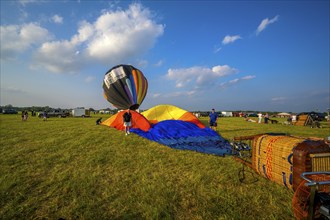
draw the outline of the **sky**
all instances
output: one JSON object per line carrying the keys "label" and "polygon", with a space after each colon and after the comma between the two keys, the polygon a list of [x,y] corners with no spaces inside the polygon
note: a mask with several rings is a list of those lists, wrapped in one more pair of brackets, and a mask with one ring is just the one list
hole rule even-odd
{"label": "sky", "polygon": [[69,108],[82,107],[98,109],[114,108],[103,96],[102,85],[105,73],[114,66],[121,64],[130,64],[142,71],[147,79],[150,87],[140,109],[147,109],[160,104],[171,104],[190,111],[207,111],[213,108],[220,111],[232,111],[241,110],[297,112],[310,111],[326,111],[330,107],[329,50],[330,8],[329,1],[227,1],[152,1],[61,1],[25,0],[17,1],[1,0],[1,86],[0,105],[27,106],[50,106],[56,108]]}

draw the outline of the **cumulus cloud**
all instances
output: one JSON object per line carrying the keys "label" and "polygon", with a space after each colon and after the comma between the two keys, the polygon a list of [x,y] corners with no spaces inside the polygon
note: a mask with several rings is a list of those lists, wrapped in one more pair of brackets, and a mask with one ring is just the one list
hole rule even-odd
{"label": "cumulus cloud", "polygon": [[43,66],[53,72],[71,72],[78,71],[81,64],[88,62],[97,62],[109,65],[118,63],[127,62],[147,52],[155,43],[157,38],[163,34],[164,30],[164,25],[158,24],[152,20],[152,15],[150,11],[138,3],[132,3],[127,10],[123,10],[119,9],[115,11],[109,11],[105,12],[92,23],[85,21],[81,22],[78,29],[78,33],[68,40],[48,42],[44,43],[37,51],[35,55],[35,66]]}
{"label": "cumulus cloud", "polygon": [[125,11],[107,12],[100,16],[94,24],[94,35],[88,44],[87,51],[88,55],[100,61],[107,62],[112,58],[116,63],[128,57],[132,57],[145,52],[153,46],[157,38],[163,34],[164,26],[157,24],[152,20],[150,11],[139,4],[133,4]]}
{"label": "cumulus cloud", "polygon": [[278,22],[279,16],[280,15],[276,15],[275,17],[271,19],[267,18],[263,19],[259,26],[258,27],[256,31],[256,35],[258,35],[269,25],[276,22],[277,20]]}
{"label": "cumulus cloud", "polygon": [[46,42],[38,49],[34,55],[34,59],[36,62],[31,66],[34,68],[44,68],[52,72],[57,73],[75,73],[82,65],[84,61],[80,57],[75,46],[72,42],[64,40],[65,41],[60,41]]}
{"label": "cumulus cloud", "polygon": [[234,85],[239,83],[243,81],[254,79],[257,76],[253,75],[249,75],[247,76],[246,76],[239,78],[234,79],[227,82],[221,83],[220,86],[222,88],[226,88]]}
{"label": "cumulus cloud", "polygon": [[60,16],[56,14],[57,15],[52,16],[51,20],[55,23],[58,24],[62,24],[63,22],[63,17]]}
{"label": "cumulus cloud", "polygon": [[1,52],[1,59],[7,59],[16,57],[19,54],[30,48],[31,46],[35,45],[39,45],[44,42],[51,39],[52,35],[48,31],[48,30],[35,23],[27,23],[29,24],[17,25],[0,26]]}
{"label": "cumulus cloud", "polygon": [[188,68],[174,69],[169,69],[167,75],[166,73],[166,78],[170,79],[171,80],[175,80],[176,85],[177,89],[185,86],[191,83],[197,86],[198,87],[202,87],[210,85],[216,81],[219,78],[230,75],[238,73],[238,70],[227,65],[223,65],[223,66],[218,65],[211,68],[197,66]]}
{"label": "cumulus cloud", "polygon": [[235,42],[237,40],[242,38],[238,35],[236,35],[232,36],[228,35],[226,36],[225,36],[222,42],[222,44],[226,45],[227,44]]}

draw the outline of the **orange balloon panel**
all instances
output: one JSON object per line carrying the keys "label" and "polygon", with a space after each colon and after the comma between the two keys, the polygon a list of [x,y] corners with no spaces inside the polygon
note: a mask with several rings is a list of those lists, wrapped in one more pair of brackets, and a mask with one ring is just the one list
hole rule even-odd
{"label": "orange balloon panel", "polygon": [[[146,118],[142,115],[135,111],[131,110],[130,112],[132,115],[132,128],[137,128],[142,130],[146,132],[147,131],[151,128],[150,124]],[[126,111],[121,111],[111,117],[102,123],[102,125],[104,125],[112,127],[117,129],[118,130],[125,130],[124,124],[123,121],[123,116]]]}

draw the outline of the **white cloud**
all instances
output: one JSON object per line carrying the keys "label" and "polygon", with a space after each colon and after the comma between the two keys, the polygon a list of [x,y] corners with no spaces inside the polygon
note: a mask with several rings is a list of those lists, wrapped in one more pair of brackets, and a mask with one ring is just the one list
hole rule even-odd
{"label": "white cloud", "polygon": [[211,68],[203,67],[198,66],[194,67],[178,69],[169,69],[167,74],[166,77],[171,80],[175,80],[177,88],[184,87],[189,84],[191,83],[197,86],[198,87],[202,87],[210,85],[213,83],[215,83],[217,79],[225,76],[234,74],[238,73],[238,70],[234,68],[229,67],[228,65],[224,65],[222,66],[218,65]]}
{"label": "white cloud", "polygon": [[35,3],[39,1],[37,0],[19,0],[19,3],[24,6],[30,3]]}
{"label": "white cloud", "polygon": [[259,26],[258,27],[256,31],[256,35],[260,34],[267,26],[277,21],[278,21],[279,15],[276,15],[275,17],[271,19],[267,18],[263,19]]}
{"label": "white cloud", "polygon": [[165,93],[153,93],[149,95],[154,99],[164,98],[168,98],[183,97],[181,96],[187,97],[191,97],[200,91],[196,89],[191,89],[193,90],[188,90],[176,91]]}
{"label": "white cloud", "polygon": [[223,47],[215,46],[214,49],[214,53],[218,53],[222,48]]}
{"label": "white cloud", "polygon": [[85,78],[85,82],[88,83],[89,83],[95,80],[97,78],[93,76],[89,76]]}
{"label": "white cloud", "polygon": [[163,65],[164,61],[163,60],[159,60],[158,62],[154,64],[154,66],[159,67]]}
{"label": "white cloud", "polygon": [[152,93],[152,98],[157,98],[162,94],[158,93],[154,93],[153,95]]}
{"label": "white cloud", "polygon": [[220,86],[222,88],[226,88],[234,85],[242,81],[250,80],[255,78],[257,76],[251,75],[250,75],[243,77],[234,79],[227,82],[221,83]]}
{"label": "white cloud", "polygon": [[253,75],[249,75],[241,78],[243,80],[248,80],[253,79],[257,76]]}
{"label": "white cloud", "polygon": [[287,103],[288,99],[287,97],[273,97],[271,100],[272,103],[278,105],[283,105],[283,104]]}
{"label": "white cloud", "polygon": [[63,17],[60,16],[56,14],[57,15],[52,16],[51,20],[55,23],[58,24],[62,24],[63,22]]}
{"label": "white cloud", "polygon": [[27,93],[28,92],[21,89],[13,87],[1,87],[1,91],[8,93],[12,93],[21,94]]}
{"label": "white cloud", "polygon": [[227,35],[228,36],[225,36],[222,42],[222,44],[226,45],[227,44],[235,42],[237,40],[242,38],[238,35],[231,36]]}
{"label": "white cloud", "polygon": [[164,30],[164,25],[158,24],[153,21],[151,13],[148,9],[137,3],[132,3],[127,10],[121,10],[104,12],[93,24],[86,21],[82,21],[79,26],[78,33],[69,40],[56,41],[44,43],[37,51],[35,55],[35,67],[44,67],[53,72],[78,72],[81,65],[90,62],[97,62],[109,65],[114,65],[120,63],[126,63],[130,62],[149,50],[155,43],[157,38],[163,34]]}
{"label": "white cloud", "polygon": [[16,25],[0,26],[1,52],[1,59],[7,59],[16,57],[19,54],[23,52],[29,48],[33,45],[38,45],[41,43],[51,39],[52,37],[48,30],[43,28],[39,24],[33,23],[30,23],[21,25]]}
{"label": "white cloud", "polygon": [[76,73],[82,66],[84,60],[77,51],[76,47],[72,42],[68,41],[54,41],[45,43],[38,49],[34,55],[35,62],[31,67],[36,68],[46,69],[52,72],[57,73]]}
{"label": "white cloud", "polygon": [[137,62],[137,66],[140,68],[146,68],[148,65],[148,61],[146,60],[138,60]]}
{"label": "white cloud", "polygon": [[19,20],[23,22],[22,23],[29,17],[29,13],[25,11],[25,9],[24,8],[20,8],[19,10],[18,17],[19,15]]}
{"label": "white cloud", "polygon": [[153,46],[157,38],[163,34],[164,26],[155,23],[151,18],[151,14],[149,10],[144,8],[139,4],[131,4],[126,11],[122,11],[108,12],[100,16],[94,24],[94,33],[93,38],[88,42],[87,52],[89,56],[108,64],[110,58],[115,62],[119,62],[144,53]]}
{"label": "white cloud", "polygon": [[194,95],[197,91],[195,90],[191,90],[193,91],[180,91],[168,93],[161,95],[163,98],[170,98],[177,97],[186,96],[190,96]]}
{"label": "white cloud", "polygon": [[275,97],[271,99],[273,102],[283,101],[287,99],[286,97]]}

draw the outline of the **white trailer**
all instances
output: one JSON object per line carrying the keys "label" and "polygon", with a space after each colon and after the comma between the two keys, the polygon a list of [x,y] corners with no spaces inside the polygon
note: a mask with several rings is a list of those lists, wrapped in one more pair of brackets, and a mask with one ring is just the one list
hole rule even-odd
{"label": "white trailer", "polygon": [[222,111],[221,114],[225,117],[233,117],[233,113],[231,112]]}
{"label": "white trailer", "polygon": [[75,117],[90,117],[90,111],[86,109],[82,108],[76,108],[72,110],[72,116]]}

